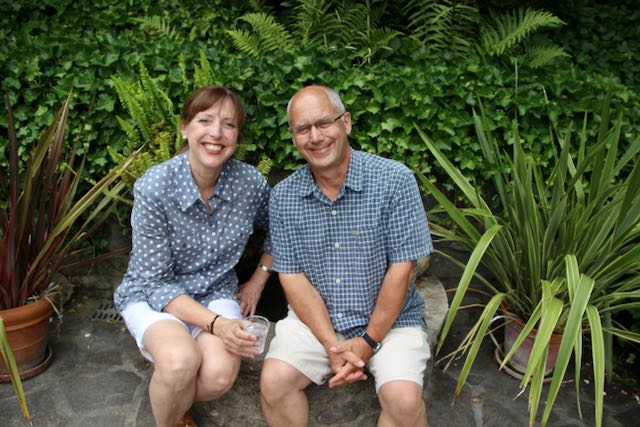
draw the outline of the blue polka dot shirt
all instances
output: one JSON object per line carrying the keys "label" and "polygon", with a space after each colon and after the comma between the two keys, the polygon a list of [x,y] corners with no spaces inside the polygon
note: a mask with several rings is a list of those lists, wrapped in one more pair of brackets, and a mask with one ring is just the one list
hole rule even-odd
{"label": "blue polka dot shirt", "polygon": [[[400,163],[351,149],[351,158],[343,186],[336,200],[332,202],[316,185],[309,167],[304,166],[274,188],[270,201],[270,234],[273,242],[274,270],[283,273],[304,273],[323,298],[334,328],[348,339],[361,334],[367,326],[389,264],[415,260],[430,253],[433,249],[425,212],[416,180],[410,170]],[[403,309],[392,327],[425,326],[423,318],[424,302],[415,289],[413,277]]]}
{"label": "blue polka dot shirt", "polygon": [[[127,271],[114,296],[116,305],[120,311],[130,302],[146,301],[153,309],[161,311],[164,306],[179,295],[187,294],[206,306],[210,301],[221,298],[233,298],[238,286],[238,280],[233,268],[239,260],[254,228],[268,229],[268,204],[270,187],[260,173],[252,166],[232,158],[225,162],[213,195],[209,200],[211,212],[207,211],[191,172],[186,152],[151,168],[134,183],[134,203],[131,216],[132,234],[132,250]],[[271,254],[270,241],[268,236],[263,247],[266,252]]]}

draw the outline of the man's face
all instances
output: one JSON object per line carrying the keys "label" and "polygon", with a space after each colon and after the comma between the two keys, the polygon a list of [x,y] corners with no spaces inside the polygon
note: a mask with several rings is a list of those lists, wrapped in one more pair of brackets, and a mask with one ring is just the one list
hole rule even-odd
{"label": "man's face", "polygon": [[330,172],[339,171],[348,167],[349,151],[348,136],[351,131],[350,113],[338,111],[322,88],[310,87],[304,89],[295,95],[290,107],[289,114],[290,129],[295,146],[314,172]]}

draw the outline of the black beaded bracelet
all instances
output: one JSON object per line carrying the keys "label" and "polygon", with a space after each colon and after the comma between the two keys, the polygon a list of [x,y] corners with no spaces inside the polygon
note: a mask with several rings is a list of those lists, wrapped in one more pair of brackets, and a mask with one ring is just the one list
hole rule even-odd
{"label": "black beaded bracelet", "polygon": [[208,330],[208,331],[210,334],[215,335],[213,331],[214,325],[216,321],[221,315],[219,314],[217,314],[213,319],[210,324]]}

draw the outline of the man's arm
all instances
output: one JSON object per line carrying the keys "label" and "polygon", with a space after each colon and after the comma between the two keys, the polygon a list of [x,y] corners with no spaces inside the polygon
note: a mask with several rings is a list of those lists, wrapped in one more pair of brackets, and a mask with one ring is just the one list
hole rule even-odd
{"label": "man's arm", "polygon": [[304,273],[288,274],[279,273],[279,278],[288,302],[298,317],[312,332],[321,343],[327,351],[332,372],[343,372],[342,376],[353,381],[366,378],[363,371],[364,362],[347,351],[341,352],[340,354],[331,352],[330,349],[340,344],[336,334],[323,299]]}
{"label": "man's arm", "polygon": [[[414,261],[390,264],[384,277],[379,294],[366,330],[367,334],[372,337],[375,341],[380,342],[391,328],[400,313],[405,302],[410,281],[414,272]],[[366,362],[373,356],[373,349],[360,337],[356,337],[349,340],[341,342],[331,348],[332,354],[340,354],[351,363],[357,360]],[[353,381],[349,376],[353,370],[346,366],[329,380],[329,386],[334,387]]]}

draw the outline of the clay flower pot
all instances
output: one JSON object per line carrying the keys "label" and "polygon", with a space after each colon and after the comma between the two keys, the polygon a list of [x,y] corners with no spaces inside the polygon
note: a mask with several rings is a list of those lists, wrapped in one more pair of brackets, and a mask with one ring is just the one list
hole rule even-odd
{"label": "clay flower pot", "polygon": [[[22,379],[29,378],[45,370],[51,363],[51,353],[48,348],[48,336],[49,320],[53,312],[51,304],[45,299],[40,299],[34,302],[15,308],[0,311],[0,316],[3,320],[11,347]],[[0,358],[0,382],[9,382],[8,370],[2,358]]]}

